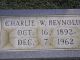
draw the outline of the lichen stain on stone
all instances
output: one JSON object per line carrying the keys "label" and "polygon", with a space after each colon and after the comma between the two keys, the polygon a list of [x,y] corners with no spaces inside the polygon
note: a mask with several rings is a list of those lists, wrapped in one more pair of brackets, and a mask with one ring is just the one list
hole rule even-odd
{"label": "lichen stain on stone", "polygon": [[55,41],[54,36],[55,38],[54,29],[51,28],[49,31],[49,46],[50,48],[54,48],[55,46]]}
{"label": "lichen stain on stone", "polygon": [[[78,27],[74,27],[75,31],[77,32],[75,36],[73,37],[77,40],[79,40],[76,42],[80,42],[80,28]],[[80,48],[80,43],[76,44],[78,45],[77,48]]]}
{"label": "lichen stain on stone", "polygon": [[36,43],[36,48],[41,48],[41,42],[39,41],[41,41],[39,33],[41,29],[39,28],[41,27],[38,27],[34,30],[36,30],[36,41],[37,45]]}
{"label": "lichen stain on stone", "polygon": [[[2,48],[6,48],[7,46],[9,48],[13,46],[13,45],[10,40],[11,31],[12,33],[13,31],[14,30],[6,29],[1,29],[3,30],[2,33],[2,45],[3,45]],[[3,43],[4,43],[5,44],[3,44]]]}

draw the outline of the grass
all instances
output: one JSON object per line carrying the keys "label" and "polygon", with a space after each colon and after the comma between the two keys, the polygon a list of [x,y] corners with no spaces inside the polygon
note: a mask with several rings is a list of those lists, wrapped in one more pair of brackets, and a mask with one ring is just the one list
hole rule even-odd
{"label": "grass", "polygon": [[72,10],[72,8],[77,9],[75,8],[79,9],[80,7],[80,0],[0,0],[0,9],[65,9],[69,8],[67,9],[71,8]]}

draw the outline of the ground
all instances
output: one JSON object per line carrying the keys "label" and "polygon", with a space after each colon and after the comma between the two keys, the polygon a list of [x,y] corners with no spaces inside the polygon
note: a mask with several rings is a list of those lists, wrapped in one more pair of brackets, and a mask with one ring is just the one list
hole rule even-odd
{"label": "ground", "polygon": [[65,9],[69,8],[67,9],[71,8],[72,10],[72,8],[77,9],[75,8],[80,8],[80,0],[0,0],[0,9]]}

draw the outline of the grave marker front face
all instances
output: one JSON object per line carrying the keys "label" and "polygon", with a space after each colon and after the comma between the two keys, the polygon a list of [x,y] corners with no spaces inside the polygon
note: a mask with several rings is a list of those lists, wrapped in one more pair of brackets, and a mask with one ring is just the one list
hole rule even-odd
{"label": "grave marker front face", "polygon": [[76,49],[80,49],[80,36],[79,38],[80,34],[80,15],[49,15],[39,16],[35,15],[37,16],[1,16],[0,23],[1,39],[0,50],[27,50],[25,51],[30,50],[54,50],[56,49],[61,50],[59,49],[63,50],[65,49],[69,50]]}

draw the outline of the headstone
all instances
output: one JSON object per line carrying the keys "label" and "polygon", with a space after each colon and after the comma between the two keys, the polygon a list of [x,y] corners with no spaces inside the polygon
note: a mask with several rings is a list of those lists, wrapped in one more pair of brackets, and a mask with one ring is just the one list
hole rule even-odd
{"label": "headstone", "polygon": [[[75,12],[73,12],[78,10],[69,10],[71,11],[65,10],[23,10],[19,11],[17,10],[7,11],[1,10],[2,12],[0,14],[1,15],[0,18],[0,38],[1,36],[0,41],[0,51],[14,51],[12,52],[17,51],[38,51],[36,52],[41,51],[54,51],[58,50],[60,53],[60,50],[66,50],[64,51],[69,50],[80,50],[80,15],[79,15],[80,13]],[[52,55],[48,57],[54,56]],[[80,11],[79,9],[78,12]],[[45,54],[44,56],[46,56]],[[39,58],[39,55],[38,56]]]}

